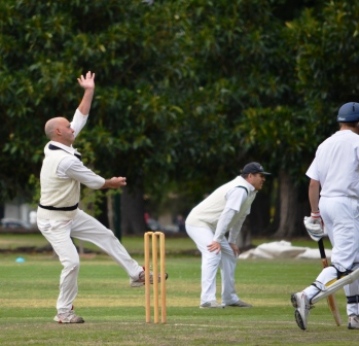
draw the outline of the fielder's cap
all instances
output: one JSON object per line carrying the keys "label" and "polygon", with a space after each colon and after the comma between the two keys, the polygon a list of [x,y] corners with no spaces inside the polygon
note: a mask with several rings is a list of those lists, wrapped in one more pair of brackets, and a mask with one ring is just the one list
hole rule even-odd
{"label": "fielder's cap", "polygon": [[241,172],[241,174],[253,174],[260,173],[264,175],[271,175],[271,173],[267,172],[265,172],[263,166],[261,165],[257,162],[252,162],[245,165]]}

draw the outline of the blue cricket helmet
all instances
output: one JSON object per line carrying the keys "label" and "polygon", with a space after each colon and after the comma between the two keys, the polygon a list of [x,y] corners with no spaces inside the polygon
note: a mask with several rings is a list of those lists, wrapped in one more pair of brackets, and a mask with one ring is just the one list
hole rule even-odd
{"label": "blue cricket helmet", "polygon": [[341,106],[338,112],[337,119],[338,122],[348,123],[353,122],[359,122],[359,103],[351,102],[350,102]]}

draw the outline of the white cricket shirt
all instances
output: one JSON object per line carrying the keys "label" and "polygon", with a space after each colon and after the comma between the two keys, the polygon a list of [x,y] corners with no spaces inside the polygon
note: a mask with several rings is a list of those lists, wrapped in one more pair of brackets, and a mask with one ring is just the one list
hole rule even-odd
{"label": "white cricket shirt", "polygon": [[315,158],[305,174],[310,178],[319,181],[321,186],[321,191],[320,196],[329,197],[345,196],[358,198],[359,194],[359,136],[350,130],[342,130],[337,132],[320,144],[316,152]]}

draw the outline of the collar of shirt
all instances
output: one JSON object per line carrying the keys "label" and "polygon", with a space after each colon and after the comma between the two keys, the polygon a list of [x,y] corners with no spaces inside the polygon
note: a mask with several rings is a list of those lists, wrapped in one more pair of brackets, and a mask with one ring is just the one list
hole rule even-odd
{"label": "collar of shirt", "polygon": [[69,153],[73,155],[78,152],[77,151],[77,150],[71,146],[71,147],[65,145],[59,142],[55,141],[50,141],[49,143],[48,141],[47,147],[51,144],[64,150]]}
{"label": "collar of shirt", "polygon": [[258,190],[257,192],[252,184],[251,184],[246,180],[242,177],[240,176],[238,176],[239,180],[238,178],[240,184],[245,185],[243,186],[247,187],[249,194],[254,194],[258,192]]}

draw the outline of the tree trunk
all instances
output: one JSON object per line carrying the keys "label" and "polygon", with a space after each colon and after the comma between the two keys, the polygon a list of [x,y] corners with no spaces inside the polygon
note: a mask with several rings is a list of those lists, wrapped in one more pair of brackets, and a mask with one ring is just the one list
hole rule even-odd
{"label": "tree trunk", "polygon": [[143,234],[146,230],[144,215],[144,208],[143,189],[137,185],[135,186],[137,187],[130,189],[127,187],[123,188],[123,191],[121,195],[121,226],[122,234],[126,235],[131,234]]}
{"label": "tree trunk", "polygon": [[298,229],[296,229],[298,217],[299,210],[297,196],[298,198],[298,187],[294,186],[293,182],[287,172],[281,171],[279,175],[279,215],[280,217],[279,222],[279,226],[274,236],[278,238],[292,237],[298,234]]}
{"label": "tree trunk", "polygon": [[253,247],[252,244],[252,239],[251,230],[249,226],[250,221],[249,221],[248,217],[247,217],[243,224],[237,241],[237,245],[240,251],[241,252],[246,251]]}
{"label": "tree trunk", "polygon": [[272,192],[275,182],[272,178],[268,178],[266,182],[263,190],[259,191],[254,201],[251,206],[251,211],[247,218],[249,221],[249,227],[253,236],[263,236],[268,235],[271,229],[271,206]]}

